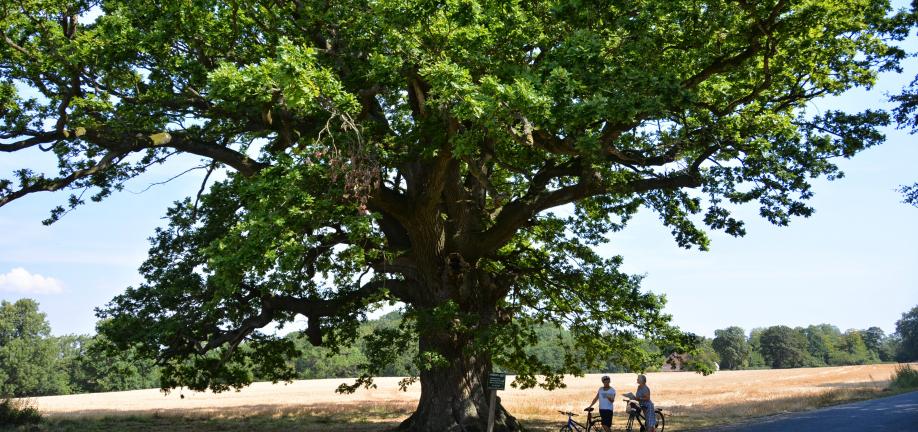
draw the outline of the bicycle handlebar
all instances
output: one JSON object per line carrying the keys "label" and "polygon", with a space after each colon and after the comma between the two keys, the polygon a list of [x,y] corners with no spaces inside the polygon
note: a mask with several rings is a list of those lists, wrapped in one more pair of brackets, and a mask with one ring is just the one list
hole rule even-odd
{"label": "bicycle handlebar", "polygon": [[[558,410],[557,412],[564,415],[573,416],[578,416],[578,414],[572,412],[566,411],[562,411]],[[594,408],[590,407],[584,409],[584,411],[590,413],[594,411]]]}

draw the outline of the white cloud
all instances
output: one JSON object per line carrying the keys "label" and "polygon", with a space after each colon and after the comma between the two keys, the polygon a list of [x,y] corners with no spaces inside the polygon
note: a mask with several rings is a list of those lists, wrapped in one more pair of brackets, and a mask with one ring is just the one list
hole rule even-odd
{"label": "white cloud", "polygon": [[0,274],[0,292],[10,292],[26,294],[56,294],[63,292],[63,286],[60,281],[53,278],[47,277],[37,274],[32,274],[23,268],[18,267],[5,274]]}

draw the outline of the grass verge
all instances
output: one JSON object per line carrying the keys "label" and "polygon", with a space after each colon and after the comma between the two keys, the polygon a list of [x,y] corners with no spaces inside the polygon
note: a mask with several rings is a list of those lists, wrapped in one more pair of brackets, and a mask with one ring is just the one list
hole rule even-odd
{"label": "grass verge", "polygon": [[42,420],[42,416],[40,412],[25,399],[14,399],[5,397],[0,399],[0,427],[6,426],[7,427],[13,426],[30,425],[39,424]]}
{"label": "grass verge", "polygon": [[131,432],[217,432],[246,432],[256,430],[262,432],[279,432],[283,431],[308,432],[321,431],[342,432],[346,431],[363,432],[374,432],[390,429],[398,425],[398,422],[384,422],[350,421],[346,418],[317,417],[292,415],[286,416],[275,416],[257,415],[249,417],[229,418],[216,418],[192,415],[173,415],[150,414],[146,415],[121,415],[98,417],[93,416],[49,418],[39,424],[14,427],[0,430],[22,432],[106,432],[110,431]]}
{"label": "grass verge", "polygon": [[918,389],[918,370],[912,368],[910,364],[899,364],[896,368],[891,378],[890,388],[894,391],[908,391]]}

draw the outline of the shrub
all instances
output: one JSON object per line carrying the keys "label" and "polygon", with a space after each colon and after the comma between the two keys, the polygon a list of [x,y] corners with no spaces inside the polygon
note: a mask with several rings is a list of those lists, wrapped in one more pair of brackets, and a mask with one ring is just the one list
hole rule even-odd
{"label": "shrub", "polygon": [[891,378],[890,388],[894,390],[905,390],[918,388],[918,370],[914,369],[908,364],[899,364],[896,368],[894,373]]}
{"label": "shrub", "polygon": [[5,425],[21,425],[41,422],[42,416],[36,408],[27,402],[21,399],[17,400],[10,398],[2,398],[0,401],[0,424]]}

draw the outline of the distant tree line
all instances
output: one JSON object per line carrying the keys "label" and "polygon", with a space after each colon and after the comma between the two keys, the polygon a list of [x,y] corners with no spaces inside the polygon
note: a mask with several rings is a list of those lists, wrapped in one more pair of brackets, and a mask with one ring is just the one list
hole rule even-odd
{"label": "distant tree line", "polygon": [[[15,302],[0,302],[0,397],[37,396],[155,388],[160,386],[160,370],[151,359],[142,358],[133,349],[111,357],[104,348],[108,342],[100,336],[80,335],[52,336],[44,313],[40,313],[38,303],[30,299],[22,299]],[[918,360],[918,305],[898,320],[895,334],[887,335],[879,327],[841,332],[836,326],[824,324],[793,328],[781,325],[754,329],[747,335],[741,327],[730,327],[716,331],[713,339],[699,338],[697,348],[684,366],[689,370],[707,370],[717,363],[721,369],[814,367]],[[358,342],[334,351],[324,347],[314,347],[301,332],[291,332],[286,337],[302,354],[288,366],[298,379],[349,378],[360,376],[368,362],[380,361],[370,354],[379,350],[373,344],[387,344],[386,335],[401,324],[401,314],[393,312],[360,325]],[[570,332],[548,323],[532,329],[537,342],[526,351],[529,356],[561,371],[566,356],[579,356]],[[390,353],[379,376],[417,376],[417,345],[409,345],[409,349]],[[648,345],[647,371],[658,369],[673,350]],[[580,369],[582,373],[627,371],[614,358],[601,367]],[[267,379],[250,370],[256,380]]]}
{"label": "distant tree line", "polygon": [[123,352],[115,357],[103,353],[102,347],[108,342],[98,336],[78,335],[52,336],[44,313],[39,312],[37,301],[29,299],[22,299],[15,302],[0,301],[0,397],[18,397],[129,390],[159,386],[158,371],[152,360],[138,358],[134,352]]}
{"label": "distant tree line", "polygon": [[710,342],[710,347],[718,355],[720,369],[769,368],[787,368],[854,365],[894,361],[905,362],[918,360],[918,305],[904,314],[896,324],[896,332],[888,336],[878,327],[871,327],[863,330],[853,329],[842,332],[834,325],[823,324],[792,328],[782,325],[753,329],[747,336],[742,328],[732,327],[715,331],[715,337]]}

